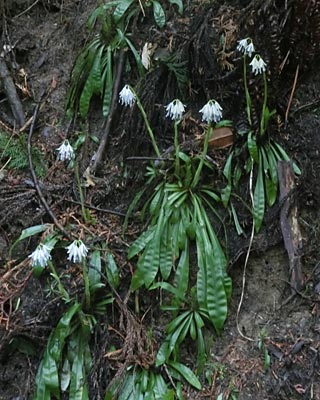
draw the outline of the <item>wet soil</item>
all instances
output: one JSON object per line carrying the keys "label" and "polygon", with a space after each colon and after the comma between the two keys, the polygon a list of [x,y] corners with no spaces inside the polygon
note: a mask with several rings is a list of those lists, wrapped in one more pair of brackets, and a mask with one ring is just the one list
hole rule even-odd
{"label": "wet soil", "polygon": [[[244,268],[250,233],[250,222],[244,238],[231,233],[229,270],[233,283],[233,292],[229,308],[229,316],[221,336],[217,337],[210,331],[206,331],[206,341],[210,351],[203,391],[199,393],[188,390],[187,398],[195,399],[320,400],[320,253],[319,249],[320,211],[319,161],[320,143],[320,72],[311,67],[302,72],[298,81],[287,123],[279,105],[278,132],[280,141],[301,166],[302,175],[297,178],[294,200],[299,212],[299,224],[303,238],[301,252],[305,287],[302,292],[295,293],[290,286],[289,259],[283,243],[280,227],[278,205],[268,212],[262,233],[255,238],[245,273]],[[62,214],[73,212],[74,204],[63,204],[58,200],[68,193],[72,199],[79,200],[72,171],[65,171],[56,163],[54,150],[60,143],[69,124],[65,116],[65,99],[74,60],[86,41],[85,22],[96,5],[95,1],[48,1],[35,2],[23,1],[1,2],[6,25],[6,34],[15,47],[11,73],[24,90],[19,91],[26,113],[30,118],[41,93],[45,90],[52,89],[40,111],[36,126],[34,139],[49,161],[49,171],[43,182],[48,188],[47,194],[55,211]],[[0,400],[32,399],[35,376],[47,338],[63,311],[63,304],[50,285],[49,273],[38,279],[30,274],[30,265],[23,261],[37,242],[33,239],[17,246],[15,256],[19,261],[11,272],[8,262],[9,247],[25,227],[51,221],[41,206],[27,171],[9,171],[0,181],[0,286],[1,311],[0,326]],[[146,143],[143,135],[138,139],[132,133],[131,140],[121,129],[126,123],[118,110],[117,120],[119,124],[111,135],[103,170],[87,198],[100,207],[125,212],[136,191],[144,182],[141,165],[132,163],[123,170],[123,155],[146,155],[135,151]],[[110,246],[116,251],[124,281],[129,281],[131,271],[125,260],[126,243],[121,240],[122,217],[97,212],[95,216],[100,220],[98,230],[108,231]],[[91,399],[101,399],[101,387],[106,387],[107,382],[102,382],[97,390],[97,376],[109,379],[114,372],[97,356],[106,345],[106,321],[102,321],[91,345],[97,358],[96,370],[91,374]],[[92,107],[89,120],[84,127],[79,125],[73,130],[90,129],[91,133],[101,136],[103,121],[98,100]],[[248,2],[220,2],[220,6],[226,14],[241,15]],[[230,102],[228,111],[231,116],[237,94],[235,82],[226,80],[224,91]],[[282,83],[283,93],[278,94],[286,105],[295,74],[288,70],[286,82]],[[141,300],[142,312],[158,305],[146,297]],[[3,121],[4,116],[10,116],[10,110],[4,101],[0,120],[10,126],[10,119]],[[197,9],[189,6],[188,18],[197,24]],[[154,330],[163,333],[165,321],[154,321]],[[89,147],[81,156],[85,166],[93,149]],[[143,41],[149,40],[150,32],[138,32]],[[206,79],[200,72],[193,80],[194,84]],[[173,143],[162,137],[164,149]],[[131,228],[133,237],[140,230],[138,225]],[[69,287],[75,291],[79,277]],[[270,364],[266,365],[266,351],[270,358]],[[194,107],[198,106],[193,93]]]}

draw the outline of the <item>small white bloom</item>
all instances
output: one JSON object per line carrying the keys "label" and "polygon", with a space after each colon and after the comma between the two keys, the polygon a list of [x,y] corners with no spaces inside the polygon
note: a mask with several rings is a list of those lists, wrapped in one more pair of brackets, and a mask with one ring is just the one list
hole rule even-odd
{"label": "small white bloom", "polygon": [[185,105],[178,99],[176,99],[174,100],[166,106],[166,110],[167,112],[166,117],[169,117],[174,120],[180,120],[185,110]]}
{"label": "small white bloom", "polygon": [[249,55],[250,58],[252,54],[255,50],[253,43],[251,38],[248,37],[248,38],[243,39],[238,42],[237,50]]}
{"label": "small white bloom", "polygon": [[252,72],[256,74],[254,75],[260,74],[266,70],[266,64],[260,56],[261,55],[255,55],[255,56],[251,62],[250,64],[252,67]]}
{"label": "small white bloom", "polygon": [[32,266],[36,267],[37,266],[41,266],[39,267],[45,268],[49,260],[52,258],[50,253],[52,249],[48,246],[44,244],[40,243],[37,247],[35,251],[30,255],[28,257],[32,259]]}
{"label": "small white bloom", "polygon": [[134,103],[136,98],[135,94],[132,90],[129,85],[125,85],[119,94],[119,102],[123,105],[127,106],[132,107]]}
{"label": "small white bloom", "polygon": [[71,160],[74,156],[74,151],[68,140],[66,139],[57,149],[59,153],[58,154],[58,160],[63,161],[67,160]]}
{"label": "small white bloom", "polygon": [[75,241],[70,244],[70,245],[66,247],[68,255],[68,260],[73,262],[76,263],[81,262],[83,258],[85,258],[88,252],[88,249],[81,240],[75,240]]}
{"label": "small white bloom", "polygon": [[198,112],[202,113],[202,121],[206,121],[208,123],[213,122],[211,121],[217,122],[221,120],[222,118],[222,108],[219,103],[216,100],[212,99],[207,102],[207,104]]}

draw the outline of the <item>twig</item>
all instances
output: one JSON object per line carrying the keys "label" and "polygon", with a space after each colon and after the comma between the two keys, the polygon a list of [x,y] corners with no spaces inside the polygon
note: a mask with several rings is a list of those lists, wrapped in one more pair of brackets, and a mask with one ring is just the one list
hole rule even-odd
{"label": "twig", "polygon": [[34,129],[35,124],[40,107],[43,94],[42,94],[39,101],[34,110],[33,117],[28,136],[27,147],[29,166],[31,174],[34,184],[36,190],[39,198],[41,202],[48,214],[49,214],[55,225],[62,233],[66,237],[70,240],[72,240],[71,236],[63,227],[59,222],[49,206],[43,195],[41,190],[34,170],[31,151],[31,140]]}
{"label": "twig", "polygon": [[289,112],[291,107],[292,102],[294,93],[296,88],[299,71],[299,63],[296,69],[296,70],[296,71],[292,88],[290,96],[288,103],[287,109],[285,115],[285,128],[287,125]]}
{"label": "twig", "polygon": [[[127,215],[124,213],[108,209],[105,209],[90,205],[86,203],[83,203],[84,207],[94,210],[119,216],[124,217]],[[69,199],[64,198],[63,200],[74,204],[81,205],[81,202],[76,201]]]}
{"label": "twig", "polygon": [[40,0],[37,0],[26,9],[17,15],[12,18],[17,18],[23,15],[32,9],[39,1]]}
{"label": "twig", "polygon": [[116,75],[114,84],[112,97],[109,114],[106,122],[105,131],[101,139],[100,145],[99,145],[93,165],[90,169],[92,174],[95,174],[102,161],[103,155],[105,150],[111,127],[112,119],[116,108],[119,89],[122,74],[125,58],[125,50],[120,50],[118,64],[116,70]]}

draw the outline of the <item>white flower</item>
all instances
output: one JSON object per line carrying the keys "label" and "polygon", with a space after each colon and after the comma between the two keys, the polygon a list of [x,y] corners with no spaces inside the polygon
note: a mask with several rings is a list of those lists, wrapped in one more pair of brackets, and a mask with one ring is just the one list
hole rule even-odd
{"label": "white flower", "polygon": [[185,105],[178,99],[176,99],[174,100],[166,106],[166,110],[167,112],[166,117],[169,117],[174,120],[178,120],[181,119],[182,115],[183,114],[185,110]]}
{"label": "white flower", "polygon": [[252,67],[252,72],[256,74],[254,75],[260,74],[266,70],[266,64],[260,56],[261,55],[255,55],[255,56],[251,62],[250,64]]}
{"label": "white flower", "polygon": [[255,50],[253,43],[251,38],[247,38],[240,40],[238,43],[237,49],[245,54],[248,54],[250,58],[252,54]]}
{"label": "white flower", "polygon": [[75,241],[70,244],[70,245],[66,247],[68,255],[68,260],[73,262],[76,263],[81,262],[83,258],[85,258],[88,252],[88,249],[81,240],[75,240]]}
{"label": "white flower", "polygon": [[58,160],[63,161],[67,160],[71,160],[74,156],[74,151],[68,140],[64,140],[64,141],[57,149],[59,153],[58,154]]}
{"label": "white flower", "polygon": [[32,266],[37,267],[35,266],[39,266],[43,268],[47,265],[48,261],[52,258],[50,253],[52,249],[48,246],[44,244],[40,243],[37,247],[35,251],[30,255],[28,257],[32,259]]}
{"label": "white flower", "polygon": [[129,85],[125,85],[121,91],[120,90],[119,97],[120,97],[119,101],[122,105],[126,105],[127,106],[132,107],[134,103],[136,98],[135,94],[132,90]]}
{"label": "white flower", "polygon": [[207,102],[207,104],[198,112],[202,113],[202,121],[206,121],[208,123],[213,122],[211,121],[217,122],[221,120],[222,118],[222,108],[219,103],[216,100],[212,99]]}

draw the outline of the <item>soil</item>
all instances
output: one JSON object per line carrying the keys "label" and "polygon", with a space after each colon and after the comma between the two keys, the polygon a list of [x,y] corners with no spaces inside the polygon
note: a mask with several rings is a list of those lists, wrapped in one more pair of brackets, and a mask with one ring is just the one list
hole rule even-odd
{"label": "soil", "polygon": [[[245,236],[238,237],[230,225],[229,270],[233,285],[228,318],[221,336],[217,336],[208,328],[205,341],[210,348],[210,356],[202,382],[205,388],[199,393],[186,388],[186,395],[188,399],[320,400],[320,254],[319,250],[320,210],[319,162],[320,140],[320,71],[312,65],[320,59],[317,47],[312,55],[305,39],[285,25],[276,30],[273,23],[275,10],[285,11],[279,2],[217,1],[209,9],[204,1],[185,3],[185,15],[177,17],[174,6],[166,7],[168,27],[161,34],[149,21],[136,31],[134,39],[139,49],[154,36],[164,48],[170,42],[190,57],[191,90],[186,96],[191,109],[196,110],[210,90],[226,99],[225,110],[229,119],[235,120],[235,128],[240,130],[244,118],[238,98],[242,90],[240,69],[223,70],[220,63],[240,63],[235,54],[229,56],[213,46],[216,52],[214,61],[204,47],[216,42],[225,21],[224,33],[232,36],[229,45],[234,48],[238,39],[249,33],[265,49],[267,60],[274,68],[283,60],[289,46],[295,46],[296,52],[289,53],[290,63],[274,81],[270,97],[277,109],[277,122],[273,127],[273,132],[289,154],[298,162],[303,174],[296,179],[292,205],[298,208],[298,221],[302,236],[301,256],[304,285],[300,292],[291,288],[289,260],[280,229],[280,202],[267,212],[261,233],[254,238],[246,270],[244,266],[250,240],[250,216],[240,208],[239,217],[245,227]],[[55,150],[67,133],[75,138],[86,130],[100,138],[104,128],[100,100],[94,99],[87,122],[75,121],[71,126],[66,116],[65,105],[72,67],[87,38],[86,20],[96,6],[96,1],[46,0],[33,2],[21,0],[9,1],[1,0],[0,7],[2,14],[2,44],[14,44],[14,49],[6,57],[28,120],[43,92],[47,93],[39,112],[33,136],[33,144],[39,147],[48,160],[48,171],[41,180],[48,203],[60,221],[73,222],[80,217],[79,196],[73,170],[64,170],[56,158]],[[47,274],[35,277],[27,257],[38,242],[38,237],[18,243],[10,260],[9,249],[24,228],[53,221],[41,205],[28,170],[13,170],[2,167],[5,160],[1,159],[0,202],[0,400],[32,399],[35,376],[49,335],[65,309]],[[108,143],[103,167],[94,179],[95,185],[86,190],[86,200],[96,207],[113,210],[115,214],[92,210],[97,224],[87,228],[97,236],[104,235],[120,266],[123,283],[119,294],[125,299],[133,266],[125,260],[127,247],[142,228],[137,220],[131,223],[125,241],[121,235],[123,217],[132,199],[144,182],[143,172],[145,165],[139,161],[123,162],[127,156],[151,156],[151,146],[139,119],[130,119],[118,108]],[[115,367],[100,356],[110,348],[114,338],[106,328],[111,322],[106,315],[99,323],[91,343],[95,367],[89,377],[90,399],[102,399],[104,390],[115,373]],[[163,79],[169,72],[150,72],[147,79],[137,82],[142,97],[153,88],[155,92],[149,99],[149,109],[163,150],[172,145],[159,104],[166,104],[178,92]],[[153,309],[145,321],[161,336],[167,320],[157,319],[158,303],[146,291],[141,294],[139,324],[143,315]],[[0,84],[1,127],[4,132],[10,132],[15,124]],[[77,268],[69,267],[62,279],[76,295],[81,289],[81,280]],[[90,142],[78,155],[81,175],[89,164],[96,145]],[[186,120],[184,140],[188,142],[198,134],[195,121],[191,117]],[[314,38],[320,33],[319,17],[320,1],[313,1],[317,6],[317,14],[306,29],[314,29]],[[300,72],[286,121],[286,113],[297,65]],[[211,150],[210,156],[221,162],[228,154],[229,149]],[[296,15],[303,1],[288,2],[287,19],[293,18],[290,9],[296,5]],[[60,251],[55,256],[60,259],[59,272],[66,266]],[[186,356],[192,366],[192,348]],[[127,304],[133,309],[135,300],[131,298]],[[130,71],[125,71],[123,80],[130,78]],[[266,354],[270,355],[270,364],[266,365]]]}

